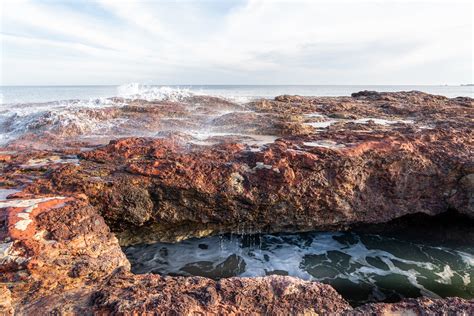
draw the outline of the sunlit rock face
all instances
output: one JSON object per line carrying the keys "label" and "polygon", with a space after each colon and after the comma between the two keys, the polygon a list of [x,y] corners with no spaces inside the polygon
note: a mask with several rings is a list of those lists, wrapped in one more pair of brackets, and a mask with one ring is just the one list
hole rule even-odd
{"label": "sunlit rock face", "polygon": [[[296,232],[314,230],[344,230],[361,224],[386,222],[408,214],[421,213],[437,215],[450,209],[473,218],[472,198],[474,107],[471,98],[448,98],[417,92],[384,93],[362,92],[349,97],[310,97],[286,96],[240,104],[213,97],[190,96],[158,101],[111,99],[111,104],[89,108],[63,108],[25,115],[0,122],[2,131],[7,131],[0,157],[1,292],[0,307],[23,315],[35,310],[81,313],[96,312],[259,313],[294,313],[357,312],[329,286],[288,277],[236,278],[213,281],[205,278],[163,277],[156,275],[134,275],[120,246],[161,241],[174,241],[229,232]],[[472,311],[472,303],[458,299],[431,303],[421,300],[390,306],[380,305],[368,307],[379,312],[390,308],[427,310],[435,305],[442,309],[450,302],[461,310]]]}

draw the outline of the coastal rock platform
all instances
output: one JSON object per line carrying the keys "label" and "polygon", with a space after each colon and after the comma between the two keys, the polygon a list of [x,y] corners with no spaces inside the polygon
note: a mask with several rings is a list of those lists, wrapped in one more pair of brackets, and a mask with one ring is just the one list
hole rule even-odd
{"label": "coastal rock platform", "polygon": [[324,314],[463,313],[474,314],[474,301],[458,298],[435,299],[427,298],[406,299],[397,303],[374,303],[353,308],[329,285],[282,276],[212,280],[201,277],[182,277],[133,274],[121,246],[160,241],[174,241],[223,233],[298,232],[316,230],[347,230],[385,223],[415,214],[434,216],[448,212],[457,213],[469,220],[474,218],[474,106],[471,98],[449,98],[417,92],[382,93],[363,91],[348,97],[317,97],[283,96],[240,104],[213,97],[193,96],[177,101],[118,100],[125,106],[82,110],[94,125],[85,125],[83,121],[65,121],[48,114],[39,117],[27,132],[0,149],[0,313],[15,314],[73,313],[78,314],[133,314],[150,313],[183,314]]}

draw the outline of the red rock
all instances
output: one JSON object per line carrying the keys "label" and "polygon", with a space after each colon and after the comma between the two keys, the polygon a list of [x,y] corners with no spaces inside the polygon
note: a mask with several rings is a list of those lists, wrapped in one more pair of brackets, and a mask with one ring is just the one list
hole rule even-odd
{"label": "red rock", "polygon": [[[206,278],[162,277],[155,275],[133,275],[120,245],[161,240],[173,240],[236,230],[242,222],[249,231],[288,231],[345,229],[367,223],[383,223],[413,213],[439,214],[451,209],[474,218],[472,175],[474,171],[473,103],[471,98],[448,98],[416,92],[384,93],[362,92],[348,98],[283,96],[270,100],[259,100],[242,106],[212,97],[194,97],[178,102],[157,102],[135,101],[122,108],[86,110],[83,114],[101,122],[119,118],[124,119],[100,140],[86,141],[80,137],[88,132],[75,122],[68,125],[50,115],[42,116],[35,129],[7,147],[13,153],[0,157],[2,187],[23,189],[0,207],[0,313],[31,314],[41,313],[88,314],[192,313],[213,314],[345,314],[436,313],[472,313],[472,301],[455,298],[435,300],[423,298],[407,300],[393,304],[370,304],[354,309],[329,286],[288,277],[240,278],[223,279],[217,282]],[[210,142],[201,145],[192,134],[183,131],[204,127],[211,120],[219,131],[244,134],[212,136]],[[107,145],[95,146],[119,134],[137,130],[152,133],[159,131],[162,138],[133,137],[110,141]],[[274,136],[277,140],[265,146],[244,144],[254,134]],[[59,161],[70,154],[80,156],[78,163]],[[16,205],[19,199],[40,199],[32,205]],[[318,123],[331,121],[335,124],[322,128],[318,127]],[[31,163],[41,159],[47,162],[39,166]],[[200,107],[189,107],[195,102],[202,102]]]}
{"label": "red rock", "polygon": [[195,277],[186,278],[178,277],[172,278],[153,275],[132,276],[125,273],[114,277],[100,290],[93,295],[93,302],[99,312],[126,314],[142,314],[147,313],[170,314],[223,314],[227,315],[248,314],[269,314],[274,315],[285,314],[290,312],[314,314],[339,313],[352,308],[330,287],[319,283],[303,281],[295,278],[280,276],[272,276],[260,278],[236,278],[224,279],[218,282],[203,278]]}

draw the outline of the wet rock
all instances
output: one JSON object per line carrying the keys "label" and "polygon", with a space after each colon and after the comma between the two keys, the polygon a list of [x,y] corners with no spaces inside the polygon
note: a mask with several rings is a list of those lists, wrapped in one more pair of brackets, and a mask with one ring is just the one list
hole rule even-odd
{"label": "wet rock", "polygon": [[363,91],[362,91],[354,93],[351,94],[351,97],[356,98],[362,97],[365,98],[374,100],[378,100],[381,99],[381,93],[374,91],[365,90]]}
{"label": "wet rock", "polygon": [[[261,143],[250,143],[250,135],[217,134],[199,142],[193,134],[182,132],[163,132],[159,138],[125,138],[111,141],[108,145],[80,152],[78,164],[48,162],[37,171],[37,180],[25,185],[29,194],[83,194],[98,208],[123,245],[162,240],[176,240],[220,232],[232,232],[243,222],[249,232],[267,232],[346,229],[363,223],[381,223],[413,213],[438,214],[452,208],[473,218],[471,190],[468,182],[472,163],[472,120],[474,113],[457,100],[416,92],[380,93],[391,100],[356,100],[347,97],[335,98],[285,97],[248,103],[246,110],[222,114],[204,103],[200,105],[207,108],[205,117],[213,117],[213,122],[227,129],[240,128],[257,133],[262,131],[285,136],[269,138]],[[53,156],[47,152],[26,152],[8,164],[6,175],[9,181],[23,182],[18,174],[26,171],[26,162]],[[135,113],[154,111],[160,117],[178,109],[188,111],[189,103],[146,103],[152,108],[136,109]],[[328,119],[330,115],[338,117],[315,129],[311,122]],[[227,110],[233,105],[224,102],[218,106]],[[432,128],[424,128],[428,121],[436,125]],[[132,107],[144,107],[138,100]]]}
{"label": "wet rock", "polygon": [[284,102],[289,102],[287,103],[294,102],[300,102],[304,100],[304,97],[296,95],[281,95],[276,97],[275,96],[275,101]]}

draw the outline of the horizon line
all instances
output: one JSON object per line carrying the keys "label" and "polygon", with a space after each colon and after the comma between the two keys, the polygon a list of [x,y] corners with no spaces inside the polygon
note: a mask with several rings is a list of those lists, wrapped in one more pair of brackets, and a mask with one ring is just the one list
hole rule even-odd
{"label": "horizon line", "polygon": [[[473,83],[442,84],[411,84],[407,83],[403,84],[165,84],[143,83],[137,83],[145,86],[222,86],[220,87],[229,86],[470,86],[474,85]],[[120,84],[41,84],[37,85],[25,84],[14,84],[0,85],[0,87],[75,87],[79,86],[88,87],[99,86],[108,87],[126,85],[132,83],[124,83]]]}

